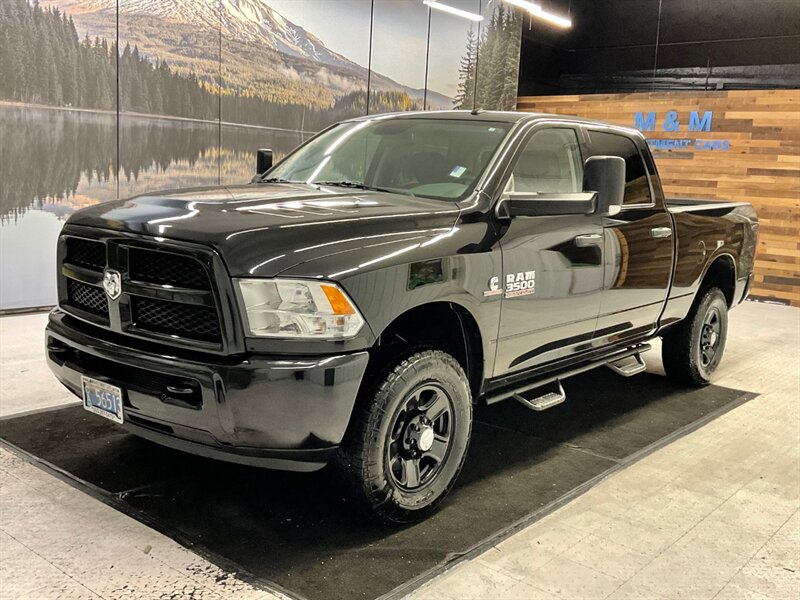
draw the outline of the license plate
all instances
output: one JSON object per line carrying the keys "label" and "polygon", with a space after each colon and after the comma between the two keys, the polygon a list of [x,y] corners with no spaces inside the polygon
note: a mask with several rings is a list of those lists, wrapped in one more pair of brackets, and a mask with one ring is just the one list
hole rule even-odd
{"label": "license plate", "polygon": [[83,403],[85,409],[91,412],[109,419],[117,423],[123,423],[123,411],[122,388],[82,375]]}

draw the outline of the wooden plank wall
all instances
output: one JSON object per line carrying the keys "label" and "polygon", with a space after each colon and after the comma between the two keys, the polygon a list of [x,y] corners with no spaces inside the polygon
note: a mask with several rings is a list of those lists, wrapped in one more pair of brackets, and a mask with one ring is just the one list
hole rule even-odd
{"label": "wooden plank wall", "polygon": [[[518,97],[518,111],[567,114],[602,120],[633,127],[636,113],[655,111],[657,118],[656,129],[645,133],[647,138],[730,140],[729,151],[696,151],[692,149],[654,153],[667,195],[750,201],[754,206],[761,222],[755,268],[755,279],[751,296],[800,306],[800,90],[760,90],[753,91],[674,92],[526,97]],[[714,111],[711,132],[687,131],[691,111]],[[663,126],[667,111],[677,111],[681,127],[679,131],[664,131]]]}

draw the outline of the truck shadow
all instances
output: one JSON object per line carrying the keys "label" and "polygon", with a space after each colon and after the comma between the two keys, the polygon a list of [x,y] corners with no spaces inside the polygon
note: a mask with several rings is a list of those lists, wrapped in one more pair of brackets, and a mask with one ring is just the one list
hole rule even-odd
{"label": "truck shadow", "polygon": [[224,566],[251,574],[255,582],[273,582],[304,597],[331,599],[359,597],[375,598],[470,548],[667,436],[751,397],[744,392],[713,386],[696,391],[679,388],[651,373],[624,380],[608,371],[600,370],[566,381],[567,402],[538,414],[511,400],[489,407],[477,407],[473,439],[460,480],[440,511],[421,524],[390,530],[367,522],[348,502],[332,469],[312,474],[281,473],[221,463],[167,449],[134,437],[76,407],[0,421],[0,437],[71,474],[79,488],[85,481],[101,489],[101,499],[211,557]]}

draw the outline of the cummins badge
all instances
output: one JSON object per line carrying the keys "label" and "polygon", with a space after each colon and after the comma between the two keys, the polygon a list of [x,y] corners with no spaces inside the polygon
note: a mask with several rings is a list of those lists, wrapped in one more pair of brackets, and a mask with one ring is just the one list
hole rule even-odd
{"label": "cummins badge", "polygon": [[489,279],[488,285],[489,289],[483,292],[484,297],[487,297],[499,295],[503,293],[503,291],[500,287],[499,282],[499,278],[496,276],[494,276]]}

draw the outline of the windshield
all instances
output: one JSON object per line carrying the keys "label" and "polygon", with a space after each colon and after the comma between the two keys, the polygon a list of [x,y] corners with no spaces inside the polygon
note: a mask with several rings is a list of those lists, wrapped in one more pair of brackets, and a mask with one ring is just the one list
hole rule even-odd
{"label": "windshield", "polygon": [[376,117],[372,119],[339,124],[315,137],[266,173],[263,181],[284,181],[343,186],[386,191],[431,198],[454,200],[463,198],[473,189],[510,127],[509,123],[481,121]]}

